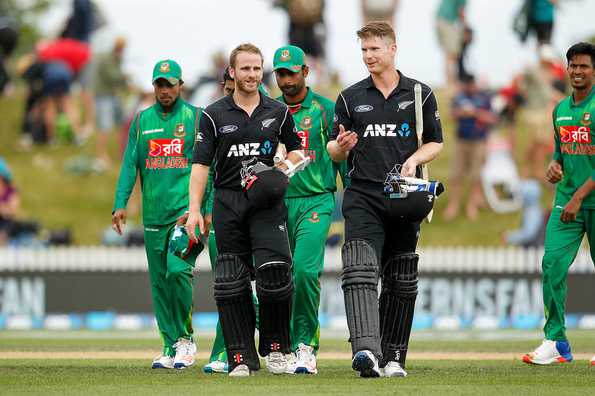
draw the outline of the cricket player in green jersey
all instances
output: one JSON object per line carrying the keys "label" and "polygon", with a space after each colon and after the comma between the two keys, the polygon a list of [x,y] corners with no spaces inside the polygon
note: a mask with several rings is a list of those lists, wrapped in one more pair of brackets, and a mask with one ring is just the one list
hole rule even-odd
{"label": "cricket player in green jersey", "polygon": [[[163,353],[153,361],[152,368],[186,368],[193,364],[196,347],[193,341],[192,317],[193,297],[193,269],[196,258],[203,245],[190,245],[186,236],[186,248],[178,249],[178,245],[185,235],[184,227],[176,227],[176,221],[183,216],[188,207],[188,190],[191,167],[189,163],[193,152],[198,124],[202,110],[187,103],[180,97],[180,89],[183,83],[180,65],[172,60],[162,60],[155,65],[152,78],[156,100],[154,105],[138,113],[130,127],[129,139],[123,160],[116,190],[112,216],[112,227],[121,235],[126,221],[126,206],[138,174],[141,183],[143,212],[144,237],[151,285],[153,306],[163,344]],[[210,199],[210,194],[205,194],[205,200]]]}
{"label": "cricket player in green jersey", "polygon": [[576,43],[566,53],[568,64],[567,70],[574,93],[557,104],[553,112],[555,148],[553,158],[548,167],[546,177],[552,183],[557,183],[554,206],[546,228],[545,249],[542,265],[543,299],[546,322],[544,326],[545,339],[535,351],[523,356],[523,362],[544,365],[560,362],[569,362],[573,359],[570,346],[565,333],[565,309],[568,269],[575,259],[585,233],[589,241],[591,257],[595,262],[595,194],[591,193],[595,180],[595,134],[593,128],[593,117],[595,113],[595,46],[589,43]]}
{"label": "cricket player in green jersey", "polygon": [[336,179],[339,169],[330,158],[325,148],[331,131],[334,114],[334,102],[316,93],[306,85],[305,79],[309,71],[303,50],[295,46],[289,45],[280,48],[274,53],[273,66],[277,83],[282,92],[278,100],[287,104],[292,115],[306,156],[310,158],[310,164],[303,170],[292,177],[284,200],[288,210],[288,230],[293,260],[294,294],[291,323],[291,339],[294,356],[288,365],[287,372],[294,374],[317,374],[316,356],[319,346],[320,328],[318,314],[320,299],[320,276],[323,270],[325,247],[335,203]]}

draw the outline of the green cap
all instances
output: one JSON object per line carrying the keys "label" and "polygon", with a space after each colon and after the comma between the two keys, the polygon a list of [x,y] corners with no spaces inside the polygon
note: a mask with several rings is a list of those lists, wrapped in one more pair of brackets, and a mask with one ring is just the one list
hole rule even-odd
{"label": "green cap", "polygon": [[169,59],[157,62],[153,69],[153,75],[152,80],[153,84],[157,79],[163,78],[167,80],[170,84],[175,85],[183,81],[181,77],[182,73],[181,68],[179,64],[173,60]]}
{"label": "green cap", "polygon": [[290,70],[292,72],[296,73],[300,71],[305,64],[305,55],[302,49],[296,46],[291,45],[287,45],[280,48],[276,50],[273,60],[273,70],[284,69]]}

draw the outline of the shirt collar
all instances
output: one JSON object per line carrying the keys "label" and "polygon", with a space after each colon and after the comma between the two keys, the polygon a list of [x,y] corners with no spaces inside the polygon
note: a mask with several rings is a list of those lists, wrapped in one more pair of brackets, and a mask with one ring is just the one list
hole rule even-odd
{"label": "shirt collar", "polygon": [[[260,108],[270,108],[272,104],[268,101],[271,100],[259,90],[258,92],[259,94],[260,99],[259,103],[254,112],[255,112]],[[231,94],[226,96],[224,100],[227,108],[229,110],[234,110],[245,111],[239,107],[234,101],[233,98],[233,94]]]}
{"label": "shirt collar", "polygon": [[595,94],[595,86],[593,86],[590,92],[581,102],[577,103],[575,102],[574,95],[571,95],[571,106],[574,107],[581,107],[592,99]]}
{"label": "shirt collar", "polygon": [[[413,81],[404,75],[398,70],[396,70],[399,75],[399,82],[394,92],[397,92],[401,90],[412,90],[413,88]],[[365,87],[368,88],[376,88],[372,79],[371,75],[365,80],[366,82]]]}

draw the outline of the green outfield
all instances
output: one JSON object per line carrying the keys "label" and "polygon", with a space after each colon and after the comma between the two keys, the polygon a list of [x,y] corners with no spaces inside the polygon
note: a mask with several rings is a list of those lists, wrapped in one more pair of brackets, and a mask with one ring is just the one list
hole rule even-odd
{"label": "green outfield", "polygon": [[540,333],[511,331],[491,332],[416,332],[413,337],[408,365],[409,377],[403,378],[359,379],[350,368],[349,347],[344,339],[323,337],[318,376],[274,376],[261,369],[253,378],[234,379],[221,375],[204,375],[199,368],[206,362],[211,339],[207,337],[199,337],[199,349],[197,365],[184,371],[150,369],[150,358],[158,353],[159,342],[154,332],[23,332],[2,331],[0,335],[0,394],[171,394],[219,395],[230,394],[253,395],[336,394],[437,394],[528,394],[543,395],[550,394],[581,395],[592,394],[595,389],[595,367],[589,367],[588,360],[595,352],[595,331],[570,331],[569,335],[576,359],[573,363],[546,367],[528,366],[520,361],[520,356],[535,347],[539,342]]}

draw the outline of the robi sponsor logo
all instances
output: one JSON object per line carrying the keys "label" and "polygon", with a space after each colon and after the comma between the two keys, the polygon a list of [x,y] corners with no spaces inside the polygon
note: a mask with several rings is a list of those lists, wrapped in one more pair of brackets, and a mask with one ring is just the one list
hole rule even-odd
{"label": "robi sponsor logo", "polygon": [[179,156],[183,156],[184,148],[184,139],[152,139],[148,141],[149,147],[149,151],[148,155],[151,157],[162,157]]}
{"label": "robi sponsor logo", "polygon": [[584,126],[561,126],[559,130],[560,132],[560,139],[561,143],[591,143],[590,127]]}

